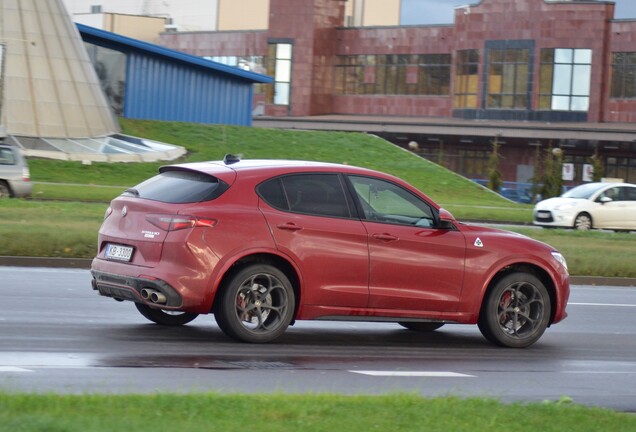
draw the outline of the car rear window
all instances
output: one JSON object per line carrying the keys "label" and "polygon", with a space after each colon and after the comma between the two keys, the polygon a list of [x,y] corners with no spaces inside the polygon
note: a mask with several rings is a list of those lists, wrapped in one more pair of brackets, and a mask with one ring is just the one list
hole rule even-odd
{"label": "car rear window", "polygon": [[168,203],[190,203],[208,201],[217,198],[225,192],[230,186],[215,177],[200,172],[184,170],[170,170],[157,175],[124,192],[124,195],[131,196]]}

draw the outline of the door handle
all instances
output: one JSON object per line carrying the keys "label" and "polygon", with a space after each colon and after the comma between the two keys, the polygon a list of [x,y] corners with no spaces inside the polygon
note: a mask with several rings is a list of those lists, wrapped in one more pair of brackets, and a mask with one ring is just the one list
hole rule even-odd
{"label": "door handle", "polygon": [[395,241],[399,240],[400,239],[396,236],[390,234],[384,233],[375,233],[377,234],[372,234],[372,237],[375,239],[386,242]]}
{"label": "door handle", "polygon": [[290,231],[297,231],[302,229],[302,227],[290,222],[286,223],[284,223],[278,224],[276,225],[278,229]]}

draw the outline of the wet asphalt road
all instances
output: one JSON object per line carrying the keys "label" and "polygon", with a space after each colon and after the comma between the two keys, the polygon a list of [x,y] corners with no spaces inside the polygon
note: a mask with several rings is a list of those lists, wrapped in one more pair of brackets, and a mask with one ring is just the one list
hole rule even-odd
{"label": "wet asphalt road", "polygon": [[414,392],[424,395],[490,396],[506,402],[556,400],[564,396],[578,403],[636,412],[636,288],[574,286],[569,307],[569,318],[550,329],[536,345],[526,350],[501,349],[488,344],[475,326],[448,325],[431,334],[416,334],[393,324],[312,322],[298,322],[276,344],[250,345],[231,341],[219,330],[211,316],[201,316],[189,325],[179,328],[166,328],[149,323],[137,312],[132,303],[120,303],[97,295],[90,287],[90,273],[86,270],[9,267],[0,267],[0,389],[7,391],[50,391],[64,393],[126,393],[211,391],[223,393],[284,392],[332,392],[346,394],[382,394],[392,392]]}

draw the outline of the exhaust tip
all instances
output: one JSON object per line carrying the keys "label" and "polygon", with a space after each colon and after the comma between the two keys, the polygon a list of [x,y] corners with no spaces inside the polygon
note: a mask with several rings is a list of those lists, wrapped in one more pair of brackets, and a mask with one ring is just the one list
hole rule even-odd
{"label": "exhaust tip", "polygon": [[165,295],[157,291],[153,291],[150,296],[150,300],[154,303],[160,304],[164,304],[168,301]]}
{"label": "exhaust tip", "polygon": [[145,300],[149,300],[151,296],[152,293],[151,290],[145,288],[140,291],[141,295],[141,297]]}

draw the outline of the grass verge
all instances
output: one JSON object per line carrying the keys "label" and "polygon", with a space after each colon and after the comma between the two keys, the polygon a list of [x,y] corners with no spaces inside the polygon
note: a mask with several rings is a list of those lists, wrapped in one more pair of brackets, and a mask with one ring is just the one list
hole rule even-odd
{"label": "grass verge", "polygon": [[170,394],[113,396],[101,395],[72,396],[20,394],[14,395],[0,393],[0,431],[72,431],[90,432],[136,430],[151,430],[156,432],[180,430],[195,431],[241,431],[251,424],[260,431],[346,431],[350,432],[391,431],[469,432],[513,429],[517,432],[541,430],[543,432],[573,430],[580,432],[605,430],[626,431],[636,429],[636,417],[597,408],[588,408],[568,403],[519,404],[505,405],[490,399],[463,399],[450,397],[429,399],[414,395],[362,396],[314,395],[231,395],[201,394],[177,395]]}

